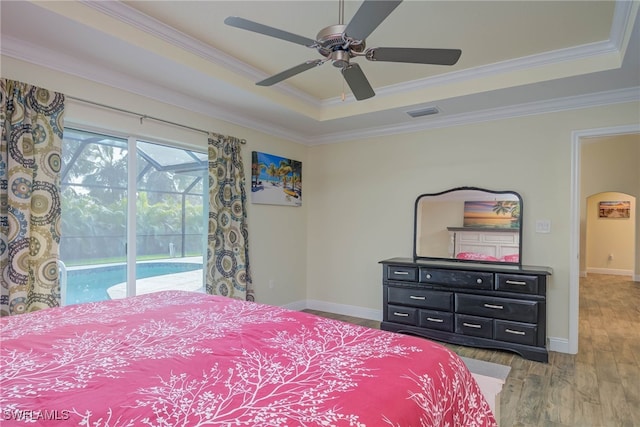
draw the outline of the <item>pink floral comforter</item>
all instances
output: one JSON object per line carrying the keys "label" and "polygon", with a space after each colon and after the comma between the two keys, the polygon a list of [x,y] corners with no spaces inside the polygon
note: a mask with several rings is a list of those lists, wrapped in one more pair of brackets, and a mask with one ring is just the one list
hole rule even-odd
{"label": "pink floral comforter", "polygon": [[276,307],[190,292],[167,291],[125,299],[75,305],[1,319],[0,402],[2,425],[78,425],[103,427],[132,426],[494,426],[496,421],[466,366],[453,352],[428,340],[367,328]]}

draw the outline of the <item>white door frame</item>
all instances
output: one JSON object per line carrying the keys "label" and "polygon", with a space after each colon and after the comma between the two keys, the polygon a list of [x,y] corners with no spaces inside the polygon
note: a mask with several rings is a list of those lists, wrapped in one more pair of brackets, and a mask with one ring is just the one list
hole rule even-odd
{"label": "white door frame", "polygon": [[640,133],[640,124],[574,131],[572,132],[571,175],[571,198],[570,261],[569,270],[570,274],[569,295],[569,325],[568,350],[570,354],[576,354],[578,350],[579,312],[579,293],[580,229],[580,176],[581,146],[584,138],[607,136],[635,133]]}

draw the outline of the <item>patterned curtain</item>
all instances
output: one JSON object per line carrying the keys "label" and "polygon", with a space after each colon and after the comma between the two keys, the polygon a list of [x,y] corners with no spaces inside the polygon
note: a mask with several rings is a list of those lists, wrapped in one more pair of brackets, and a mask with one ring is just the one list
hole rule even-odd
{"label": "patterned curtain", "polygon": [[0,124],[1,128],[0,157],[0,273],[1,284],[0,311],[1,316],[17,314],[60,305],[60,292],[57,263],[59,256],[60,222],[60,178],[64,107],[64,95],[27,84],[2,78],[0,82]]}
{"label": "patterned curtain", "polygon": [[209,216],[207,262],[206,267],[206,293],[226,296],[231,298],[254,301],[254,292],[250,278],[248,236],[246,205],[245,178],[240,146],[244,142],[233,137],[211,134],[208,140],[209,174]]}

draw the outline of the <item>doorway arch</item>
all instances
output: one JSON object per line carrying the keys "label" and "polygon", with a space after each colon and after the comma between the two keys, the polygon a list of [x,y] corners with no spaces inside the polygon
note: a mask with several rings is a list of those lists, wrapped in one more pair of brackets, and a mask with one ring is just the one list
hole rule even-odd
{"label": "doorway arch", "polygon": [[[581,184],[580,180],[581,174],[581,150],[584,143],[595,137],[602,137],[627,134],[640,134],[640,124],[629,125],[576,131],[572,131],[571,162],[571,191],[570,212],[571,218],[570,227],[569,302],[569,322],[568,353],[573,354],[578,353],[579,317],[579,290],[580,268],[581,231]],[[634,274],[634,280],[640,280],[640,275],[637,265]],[[636,229],[638,229],[639,216],[636,214]],[[638,248],[640,244],[636,243],[636,260],[638,252]]]}

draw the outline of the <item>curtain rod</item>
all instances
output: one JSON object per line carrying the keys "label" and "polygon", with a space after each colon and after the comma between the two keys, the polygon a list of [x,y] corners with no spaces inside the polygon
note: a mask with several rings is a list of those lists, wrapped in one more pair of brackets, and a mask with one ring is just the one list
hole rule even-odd
{"label": "curtain rod", "polygon": [[[68,95],[65,95],[66,98],[76,101],[89,104],[103,108],[112,110],[131,115],[138,116],[140,119],[141,125],[144,119],[148,119],[174,126],[198,132],[208,135],[215,134],[212,132],[182,124],[151,116],[120,108],[111,106],[104,104]],[[242,139],[239,141],[243,144],[246,144],[246,140]]]}

